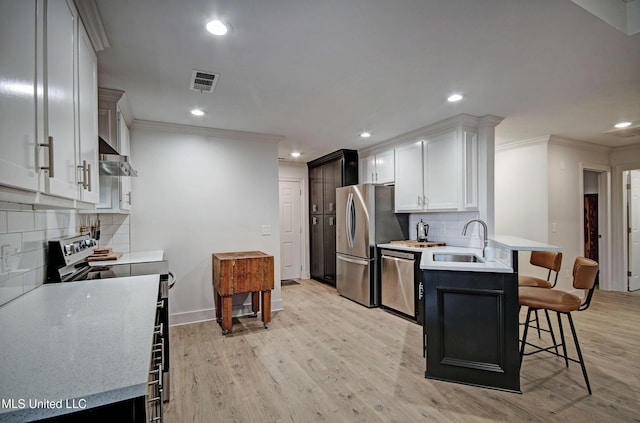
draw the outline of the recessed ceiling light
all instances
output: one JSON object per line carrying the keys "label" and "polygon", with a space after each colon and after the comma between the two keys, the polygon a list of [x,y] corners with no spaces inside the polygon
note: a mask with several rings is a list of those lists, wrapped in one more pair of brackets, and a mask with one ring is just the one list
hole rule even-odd
{"label": "recessed ceiling light", "polygon": [[191,114],[194,116],[196,116],[200,117],[205,115],[206,113],[205,111],[196,108],[196,109],[191,110]]}
{"label": "recessed ceiling light", "polygon": [[621,122],[614,125],[615,127],[620,129],[621,128],[625,128],[631,125],[633,123],[629,122]]}
{"label": "recessed ceiling light", "polygon": [[367,138],[371,137],[371,133],[366,131],[365,131],[360,134],[361,139],[362,138]]}
{"label": "recessed ceiling light", "polygon": [[450,102],[455,102],[459,101],[464,97],[460,94],[452,94],[446,99]]}
{"label": "recessed ceiling light", "polygon": [[301,153],[299,152],[292,152],[291,155],[292,157],[297,158],[301,156]]}
{"label": "recessed ceiling light", "polygon": [[228,33],[230,28],[229,24],[226,23],[218,19],[215,19],[210,21],[206,24],[206,28],[211,34],[220,36]]}

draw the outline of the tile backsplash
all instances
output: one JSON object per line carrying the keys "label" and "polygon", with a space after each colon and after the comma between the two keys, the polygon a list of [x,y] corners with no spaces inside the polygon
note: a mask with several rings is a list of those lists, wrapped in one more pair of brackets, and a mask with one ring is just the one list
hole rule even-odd
{"label": "tile backsplash", "polygon": [[[14,203],[0,202],[0,306],[5,303],[43,284],[46,279],[47,241],[77,234],[85,215],[79,215],[76,210],[33,210],[32,206]],[[92,219],[101,218],[101,236],[99,242],[100,247],[112,247],[114,251],[130,252],[129,215],[99,215],[91,215]]]}
{"label": "tile backsplash", "polygon": [[462,236],[463,227],[469,220],[478,218],[478,212],[444,212],[440,213],[427,213],[411,214],[409,218],[409,238],[413,240],[417,239],[416,227],[421,218],[425,223],[429,224],[428,241],[434,241],[445,242],[449,245],[463,247],[482,248],[483,243],[480,230],[476,226],[477,224],[470,228],[466,236]]}

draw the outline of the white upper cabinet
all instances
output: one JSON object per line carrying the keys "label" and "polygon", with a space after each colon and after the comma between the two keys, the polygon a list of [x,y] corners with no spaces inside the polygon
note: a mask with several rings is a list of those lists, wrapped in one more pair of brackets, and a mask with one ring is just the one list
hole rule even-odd
{"label": "white upper cabinet", "polygon": [[394,150],[393,149],[375,155],[375,163],[376,183],[382,184],[386,184],[393,183],[395,178],[395,171]]}
{"label": "white upper cabinet", "polygon": [[3,152],[0,156],[0,184],[11,187],[32,191],[39,190],[37,153],[36,114],[36,1],[26,1],[22,0],[4,1],[0,2],[0,49],[3,57],[0,61],[0,129],[0,148]]}
{"label": "white upper cabinet", "polygon": [[95,204],[99,202],[98,157],[98,109],[97,86],[97,58],[89,38],[83,26],[79,24],[78,65],[78,124],[79,161],[77,167],[79,171],[78,180],[81,200]]}
{"label": "white upper cabinet", "polygon": [[[122,156],[130,156],[130,135],[126,115],[132,120],[128,100],[124,91],[110,89],[98,88],[98,124],[100,137]],[[120,176],[100,175],[100,200],[96,207],[100,213],[107,213],[126,214],[130,213],[132,203],[131,176]]]}
{"label": "white upper cabinet", "polygon": [[72,3],[68,1],[47,2],[46,13],[46,59],[45,110],[46,119],[45,126],[45,136],[52,145],[47,148],[46,160],[48,169],[44,178],[45,187],[44,191],[49,194],[74,199],[78,198],[78,193],[76,159],[76,84],[76,58],[75,49],[77,34],[77,14]]}
{"label": "white upper cabinet", "polygon": [[471,210],[477,209],[477,139],[476,134],[457,127],[448,131],[422,137],[418,141],[396,148],[395,175],[395,203],[397,212],[417,212]]}
{"label": "white upper cabinet", "polygon": [[423,141],[423,150],[424,178],[423,185],[424,189],[423,208],[427,210],[457,210],[459,202],[459,189],[461,157],[459,143],[456,137],[456,130],[430,137]]}
{"label": "white upper cabinet", "polygon": [[394,149],[389,150],[360,159],[359,164],[360,183],[390,184],[394,182],[395,172]]}
{"label": "white upper cabinet", "polygon": [[361,158],[359,160],[359,183],[363,184],[366,183],[375,183],[375,154],[367,157]]}
{"label": "white upper cabinet", "polygon": [[98,201],[97,167],[97,60],[91,43],[84,29],[72,0],[44,1],[7,0],[0,3],[0,27],[3,58],[1,65],[0,96],[2,133],[0,141],[3,150],[0,174],[0,199],[36,205],[71,208],[76,207],[89,208]]}
{"label": "white upper cabinet", "polygon": [[[121,210],[130,211],[132,203],[131,182],[131,177],[124,176],[119,178],[119,205]],[[118,127],[120,154],[130,156],[130,136],[128,127],[123,115],[119,112],[118,119]]]}
{"label": "white upper cabinet", "polygon": [[422,141],[418,141],[413,143],[396,148],[395,152],[396,156],[395,195],[395,207],[397,212],[422,210],[423,197],[424,193],[423,186],[423,166]]}

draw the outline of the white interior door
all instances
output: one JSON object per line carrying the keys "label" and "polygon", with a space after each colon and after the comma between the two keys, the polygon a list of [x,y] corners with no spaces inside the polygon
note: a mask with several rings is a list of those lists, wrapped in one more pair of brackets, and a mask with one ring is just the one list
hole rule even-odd
{"label": "white interior door", "polygon": [[302,198],[301,185],[300,181],[279,181],[280,214],[281,240],[281,280],[298,279],[301,275],[301,206]]}
{"label": "white interior door", "polygon": [[629,234],[628,256],[629,260],[629,283],[628,287],[629,291],[633,291],[640,290],[640,170],[632,170],[630,173],[629,211],[629,225],[630,229]]}

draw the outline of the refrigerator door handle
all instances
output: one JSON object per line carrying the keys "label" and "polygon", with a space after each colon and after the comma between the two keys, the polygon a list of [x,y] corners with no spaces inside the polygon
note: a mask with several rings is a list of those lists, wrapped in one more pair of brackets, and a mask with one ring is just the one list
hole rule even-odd
{"label": "refrigerator door handle", "polygon": [[361,265],[365,266],[369,264],[369,261],[365,260],[359,259],[350,258],[338,255],[337,257],[339,261],[340,260],[348,262],[355,264]]}
{"label": "refrigerator door handle", "polygon": [[346,231],[347,241],[349,248],[353,248],[355,241],[355,218],[356,220],[355,211],[355,206],[353,193],[349,192],[347,200],[346,215],[345,221],[346,225]]}

